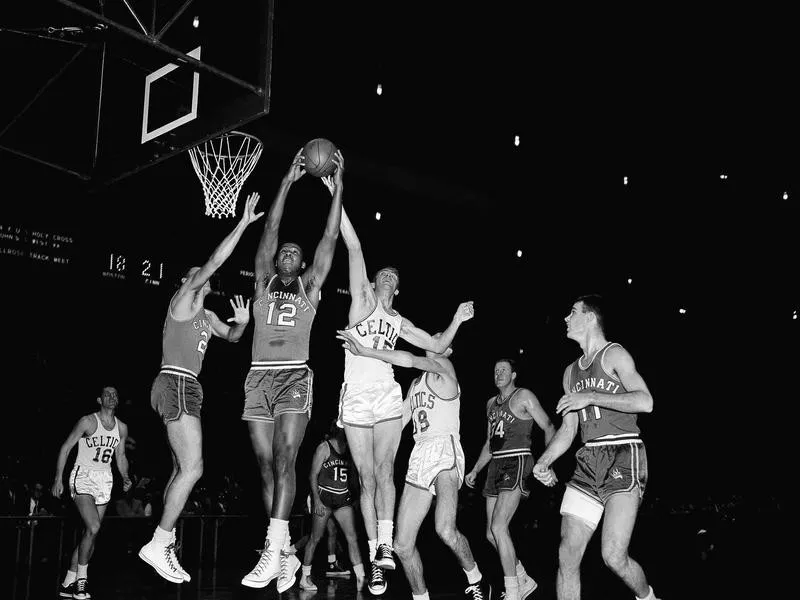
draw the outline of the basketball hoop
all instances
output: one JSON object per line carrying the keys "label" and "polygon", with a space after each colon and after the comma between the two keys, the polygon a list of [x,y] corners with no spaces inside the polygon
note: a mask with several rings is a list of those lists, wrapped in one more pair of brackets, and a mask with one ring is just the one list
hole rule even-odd
{"label": "basketball hoop", "polygon": [[205,215],[215,217],[235,216],[237,199],[243,184],[254,168],[262,153],[262,144],[259,139],[251,135],[236,131],[231,131],[219,137],[211,139],[188,150],[195,171],[202,185],[205,198]]}

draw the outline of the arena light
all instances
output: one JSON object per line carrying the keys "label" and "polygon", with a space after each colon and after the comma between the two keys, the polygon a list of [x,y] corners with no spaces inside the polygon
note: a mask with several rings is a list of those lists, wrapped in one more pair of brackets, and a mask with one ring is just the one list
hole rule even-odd
{"label": "arena light", "polygon": [[517,254],[516,252],[518,258],[521,258],[522,256],[522,250],[517,250]]}
{"label": "arena light", "polygon": [[520,144],[520,137],[519,135],[515,135],[514,142],[515,147],[518,147]]}
{"label": "arena light", "polygon": [[680,308],[679,311],[680,314],[686,314],[686,309],[682,308]]}
{"label": "arena light", "polygon": [[382,95],[382,85],[380,84],[378,84],[376,90],[377,95]]}
{"label": "arena light", "polygon": [[720,174],[720,179],[722,180],[726,180],[728,179],[728,175],[724,173]]}
{"label": "arena light", "polygon": [[627,281],[628,284],[631,284],[632,282],[632,278],[628,278]]}
{"label": "arena light", "polygon": [[623,185],[628,185],[628,178],[629,177],[625,176],[623,178]]}
{"label": "arena light", "polygon": [[195,16],[193,19],[192,24],[193,28],[197,29],[198,27],[199,29],[199,16]]}
{"label": "arena light", "polygon": [[786,191],[785,191],[782,196],[783,200],[788,200],[789,196],[788,192]]}
{"label": "arena light", "polygon": [[381,214],[380,212],[376,212],[375,217],[375,218],[378,222],[381,218]]}
{"label": "arena light", "polygon": [[523,354],[524,353],[524,349],[522,348],[519,349],[519,354]]}

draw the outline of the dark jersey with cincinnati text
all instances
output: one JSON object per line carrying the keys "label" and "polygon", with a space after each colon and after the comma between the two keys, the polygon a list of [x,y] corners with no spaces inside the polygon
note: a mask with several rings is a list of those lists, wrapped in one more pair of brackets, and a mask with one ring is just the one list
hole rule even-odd
{"label": "dark jersey with cincinnati text", "polygon": [[211,324],[205,309],[201,307],[193,317],[185,321],[176,321],[172,315],[171,304],[163,326],[161,367],[171,366],[190,371],[196,376],[200,374],[205,351],[212,334]]}
{"label": "dark jersey with cincinnati text", "polygon": [[252,350],[252,362],[304,362],[308,360],[311,328],[317,311],[307,297],[301,276],[295,279],[286,286],[278,275],[273,275],[261,296],[254,301],[253,308],[254,330]]}
{"label": "dark jersey with cincinnati text", "polygon": [[531,455],[531,432],[533,424],[533,419],[521,419],[510,411],[510,402],[516,393],[523,388],[516,388],[504,401],[499,394],[492,399],[487,410],[487,415],[489,423],[490,439],[490,448],[493,457],[499,458],[508,456]]}
{"label": "dark jersey with cincinnati text", "polygon": [[352,482],[350,479],[350,462],[349,453],[338,453],[330,441],[326,441],[329,447],[329,457],[323,462],[317,477],[317,482],[320,490],[325,490],[336,493],[340,493],[349,489]]}
{"label": "dark jersey with cincinnati text", "polygon": [[[578,412],[582,443],[586,443],[602,439],[606,440],[638,438],[640,432],[637,422],[637,414],[617,411],[593,405],[589,405]],[[570,366],[568,388],[571,393],[581,393],[594,392],[602,394],[614,394],[627,392],[620,380],[605,369],[604,364],[605,355],[609,348],[619,344],[609,343],[596,353],[590,364],[581,368],[581,357]]]}

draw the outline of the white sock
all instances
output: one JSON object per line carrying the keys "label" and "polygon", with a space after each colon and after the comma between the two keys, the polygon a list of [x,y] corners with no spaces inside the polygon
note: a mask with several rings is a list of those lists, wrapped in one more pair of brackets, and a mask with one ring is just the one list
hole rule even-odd
{"label": "white sock", "polygon": [[640,597],[636,596],[637,600],[656,600],[654,593],[654,592],[651,586],[649,586],[649,591],[648,595],[643,598],[638,598]]}
{"label": "white sock", "polygon": [[519,600],[519,591],[518,578],[516,575],[511,577],[504,577],[504,582],[506,594],[506,600]]}
{"label": "white sock", "polygon": [[415,600],[429,600],[429,594],[427,590],[424,593],[420,594],[413,594],[412,592],[412,599]]}
{"label": "white sock", "polygon": [[482,579],[482,575],[478,568],[477,562],[474,567],[470,571],[464,570],[468,580],[468,584],[470,585],[474,584],[478,582]]}
{"label": "white sock", "polygon": [[165,546],[169,544],[173,540],[174,530],[170,531],[165,530],[158,526],[157,526],[153,535],[153,540]]}
{"label": "white sock", "polygon": [[85,565],[78,564],[76,576],[77,576],[77,579],[87,579],[88,565],[89,564]]}
{"label": "white sock", "polygon": [[71,584],[77,580],[77,573],[74,571],[68,570],[66,574],[65,578],[63,582],[63,586],[67,586]]}
{"label": "white sock", "polygon": [[378,534],[378,545],[386,544],[387,545],[392,546],[393,534],[393,521],[389,520],[378,520],[377,524]]}
{"label": "white sock", "polygon": [[334,554],[329,554],[327,557],[328,564],[329,563],[335,563],[336,561],[336,555]]}
{"label": "white sock", "polygon": [[282,549],[284,549],[285,542],[288,538],[289,533],[288,529],[289,521],[272,518],[270,520],[267,532],[267,539],[270,543],[270,547],[276,547]]}
{"label": "white sock", "polygon": [[360,564],[353,565],[353,571],[357,577],[365,577],[365,573],[363,564],[359,563]]}
{"label": "white sock", "polygon": [[302,573],[304,577],[306,577],[310,576],[311,572],[311,565],[302,565]]}
{"label": "white sock", "polygon": [[518,578],[524,578],[528,577],[528,574],[527,574],[523,565],[520,560],[517,560],[516,567],[516,573]]}
{"label": "white sock", "polygon": [[369,552],[369,557],[370,563],[374,562],[376,553],[377,545],[377,540],[373,539],[368,540]]}

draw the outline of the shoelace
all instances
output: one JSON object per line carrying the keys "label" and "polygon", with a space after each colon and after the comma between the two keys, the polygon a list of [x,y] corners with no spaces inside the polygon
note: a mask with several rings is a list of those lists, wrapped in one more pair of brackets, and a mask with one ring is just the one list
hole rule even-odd
{"label": "shoelace", "polygon": [[382,584],[384,581],[383,570],[374,563],[372,565],[371,579],[371,583]]}
{"label": "shoelace", "polygon": [[253,571],[256,575],[260,576],[267,567],[271,560],[272,553],[272,549],[265,549],[261,554],[259,561]]}
{"label": "shoelace", "polygon": [[466,588],[465,593],[469,594],[471,593],[473,597],[473,600],[484,600],[482,590],[480,584],[476,582],[476,584],[471,585]]}
{"label": "shoelace", "polygon": [[87,580],[85,579],[81,579],[76,581],[76,591],[83,592],[84,592],[87,584]]}
{"label": "shoelace", "polygon": [[178,564],[177,557],[175,553],[175,544],[170,542],[165,548],[165,557],[168,564],[171,570],[175,571],[179,571],[181,570]]}
{"label": "shoelace", "polygon": [[288,558],[288,554],[282,551],[280,555],[280,570],[279,579],[283,580],[288,577],[288,565],[289,563]]}

